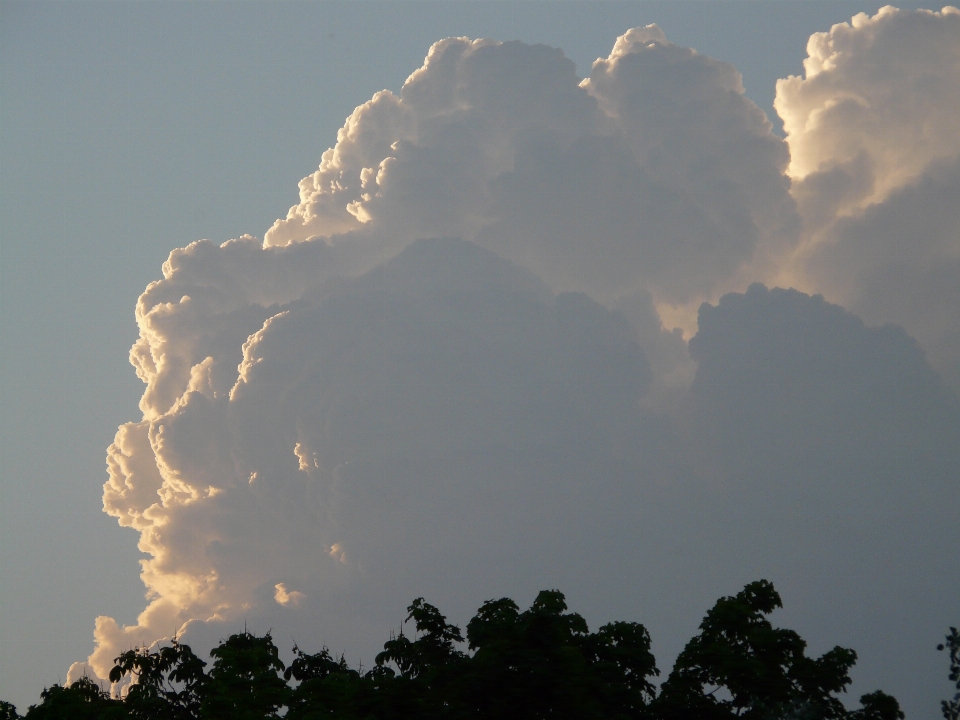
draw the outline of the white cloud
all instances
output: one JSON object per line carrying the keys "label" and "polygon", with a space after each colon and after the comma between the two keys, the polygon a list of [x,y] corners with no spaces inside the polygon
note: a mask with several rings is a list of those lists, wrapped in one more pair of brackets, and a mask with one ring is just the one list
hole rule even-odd
{"label": "white cloud", "polygon": [[[960,10],[949,6],[940,11],[901,11],[887,5],[872,17],[862,13],[810,38],[804,76],[778,80],[775,107],[782,118],[791,154],[790,176],[802,182],[802,196],[819,188],[834,197],[834,204],[843,212],[885,199],[892,191],[918,178],[931,163],[960,155],[960,138],[955,131],[955,118],[960,112],[960,55],[957,50],[960,33]],[[842,188],[831,184],[838,182],[843,177]]]}
{"label": "white cloud", "polygon": [[656,302],[686,307],[689,316],[700,301],[740,282],[744,266],[764,265],[767,253],[793,244],[799,224],[785,174],[788,152],[762,112],[744,96],[739,73],[731,66],[669,43],[655,25],[619,37],[610,57],[597,61],[588,80],[576,78],[574,64],[554,48],[458,38],[437,43],[397,97],[386,90],[355,110],[314,174],[300,182],[301,201],[266,234],[266,245],[283,245],[320,235],[335,244],[348,244],[372,234],[390,235],[385,257],[417,237],[457,236],[475,241],[538,273],[556,290],[584,291],[607,301],[638,292],[652,292]]}
{"label": "white cloud", "polygon": [[791,261],[781,269],[781,280],[823,294],[875,323],[897,322],[920,340],[936,366],[955,387],[960,388],[960,316],[956,311],[956,289],[960,284],[960,222],[956,213],[960,195],[960,135],[955,131],[960,103],[960,10],[949,6],[940,11],[901,11],[887,6],[872,17],[863,14],[810,38],[804,76],[779,80],[775,105],[783,119],[791,154],[790,173],[794,181],[793,192],[804,219],[805,238]]}
{"label": "white cloud", "polygon": [[[220,621],[257,611],[263,596],[286,608],[328,606],[339,585],[362,581],[381,589],[398,568],[410,571],[409,553],[438,560],[428,538],[436,524],[425,508],[442,517],[459,496],[491,528],[499,526],[494,505],[474,504],[472,484],[490,484],[497,469],[510,468],[515,482],[530,452],[549,458],[569,442],[591,453],[629,455],[641,397],[651,377],[628,322],[580,295],[554,295],[534,276],[475,246],[455,240],[422,241],[360,278],[304,285],[304,295],[293,298],[287,264],[294,262],[304,277],[320,273],[325,244],[317,239],[294,248],[261,248],[249,241],[216,247],[205,243],[176,254],[165,279],[150,287],[138,307],[162,353],[175,353],[188,373],[146,374],[150,396],[181,394],[168,406],[145,403],[146,419],[122,426],[109,452],[110,479],[104,487],[105,510],[141,533],[143,579],[153,600],[136,625],[122,628],[106,617],[97,624],[98,649],[89,661],[103,677],[124,643],[172,633],[194,619]],[[236,280],[253,276],[281,278],[283,286],[273,293]],[[451,473],[465,473],[454,459],[473,456],[473,468],[450,488],[446,483]],[[517,461],[490,465],[486,453],[516,455]],[[437,548],[448,567],[454,545]],[[165,303],[169,295],[189,295],[190,302]],[[495,544],[517,533],[501,526]],[[150,352],[158,369],[164,362],[161,352]]]}
{"label": "white cloud", "polygon": [[[462,38],[438,42],[398,95],[382,91],[352,114],[316,173],[300,182],[300,202],[259,241],[199,242],[175,251],[136,305],[140,333],[130,357],[145,385],[141,419],[122,425],[109,451],[104,510],[139,533],[149,605],[133,626],[100,617],[90,666],[104,677],[120,650],[177,632],[204,648],[240,618],[297,632],[297,641],[373,651],[408,600],[423,594],[462,621],[484,598],[559,586],[589,615],[643,620],[668,655],[714,598],[767,575],[809,614],[813,640],[856,646],[871,677],[881,677],[884,642],[912,672],[891,677],[887,690],[923,685],[929,665],[918,641],[941,619],[956,568],[931,545],[958,541],[942,513],[957,502],[946,468],[956,467],[958,408],[914,341],[899,328],[873,328],[821,298],[756,286],[694,312],[700,301],[777,276],[823,292],[873,323],[902,322],[942,370],[958,357],[958,167],[946,124],[958,85],[948,46],[958,14],[883,12],[812,38],[806,77],[781,82],[776,106],[786,119],[787,143],[775,137],[731,66],[669,43],[655,25],[629,31],[582,82],[558,49]],[[924,81],[942,91],[923,94],[928,109],[905,108]],[[902,607],[912,592],[929,595],[912,615]],[[855,109],[864,131],[854,134],[845,123]],[[891,66],[887,83],[870,73],[882,62]],[[696,336],[689,348],[676,324]]]}
{"label": "white cloud", "polygon": [[277,583],[275,586],[275,592],[274,597],[277,603],[282,606],[298,606],[306,596],[302,593],[295,590],[288,590],[285,583]]}

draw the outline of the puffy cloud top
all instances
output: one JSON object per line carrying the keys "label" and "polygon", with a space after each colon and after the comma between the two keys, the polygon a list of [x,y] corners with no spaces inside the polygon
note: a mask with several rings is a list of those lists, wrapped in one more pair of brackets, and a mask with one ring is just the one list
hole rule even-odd
{"label": "puffy cloud top", "polygon": [[782,264],[780,280],[829,297],[874,323],[897,322],[920,340],[935,366],[955,388],[960,388],[960,319],[951,300],[960,284],[960,227],[957,216],[960,135],[954,130],[960,111],[960,10],[949,6],[940,11],[902,11],[887,6],[872,17],[862,14],[810,38],[805,77],[791,77],[778,82],[775,106],[783,119],[791,154],[792,191],[804,221],[804,238],[794,255]]}
{"label": "puffy cloud top", "polygon": [[[903,11],[887,6],[872,17],[862,13],[810,38],[804,63],[805,77],[794,76],[778,81],[775,109],[782,117],[790,150],[790,177],[831,186],[829,191],[845,209],[883,200],[894,190],[916,179],[931,163],[960,155],[960,138],[954,130],[956,117],[960,114],[960,10],[949,6],[940,11]],[[841,188],[837,186],[839,173],[846,176]]]}
{"label": "puffy cloud top", "polygon": [[[811,38],[805,76],[780,82],[776,106],[785,119],[786,142],[747,98],[735,68],[669,42],[655,25],[628,31],[582,81],[559,49],[456,37],[437,42],[397,95],[383,90],[353,112],[315,173],[300,182],[300,202],[259,241],[251,237],[176,249],[136,305],[140,335],[130,358],[145,386],[141,418],[121,426],[109,451],[104,510],[139,533],[149,605],[132,627],[99,617],[90,667],[104,677],[118,651],[179,629],[209,639],[238,618],[297,629],[298,642],[373,649],[404,603],[421,594],[464,616],[491,594],[519,595],[558,585],[606,617],[642,617],[657,638],[682,638],[710,601],[757,577],[771,577],[813,619],[811,641],[856,646],[868,677],[910,702],[931,691],[927,641],[944,629],[956,590],[956,559],[941,551],[960,542],[948,509],[956,507],[960,409],[941,379],[960,384],[958,140],[951,121],[958,111],[960,11],[905,13],[887,8]],[[750,284],[779,277],[822,296]]]}
{"label": "puffy cloud top", "polygon": [[[470,482],[504,484],[484,471],[485,454],[555,455],[564,447],[580,447],[592,457],[631,454],[641,397],[650,383],[650,371],[629,322],[580,294],[553,295],[536,277],[492,253],[460,240],[417,241],[386,264],[356,278],[327,284],[302,282],[298,297],[294,264],[302,276],[320,277],[323,241],[303,242],[296,251],[262,248],[248,241],[195,245],[172,256],[167,278],[152,285],[141,299],[142,318],[154,318],[134,351],[185,370],[165,378],[146,367],[147,378],[176,400],[150,405],[143,421],[123,425],[109,451],[110,479],[104,489],[105,510],[141,533],[140,548],[152,556],[143,562],[143,579],[155,599],[136,626],[122,630],[103,620],[93,667],[104,677],[123,639],[168,632],[193,618],[230,618],[253,606],[264,591],[284,607],[297,607],[312,595],[328,596],[327,574],[356,573],[358,567],[381,568],[397,533],[418,516],[413,510],[391,522],[370,523],[382,498],[416,489],[417,499],[449,492],[443,475],[434,478],[423,466],[444,457],[477,454]],[[253,276],[283,281],[274,294],[237,281]],[[170,304],[165,298],[183,293],[186,300]],[[495,509],[478,507],[480,518]]]}
{"label": "puffy cloud top", "polygon": [[582,291],[607,299],[649,288],[659,302],[682,304],[706,298],[753,260],[759,245],[791,245],[798,226],[786,176],[787,150],[762,112],[744,96],[739,73],[731,66],[669,43],[656,25],[633,30],[618,39],[610,57],[596,61],[589,79],[580,82],[573,64],[560,51],[542,46],[453,38],[434,44],[423,66],[409,77],[398,96],[385,90],[355,110],[339,133],[336,146],[325,153],[318,171],[300,183],[301,201],[266,234],[266,245],[284,245],[320,235],[333,244],[351,243],[371,234],[390,235],[383,251],[388,254],[416,237],[453,235],[471,239],[542,275],[555,289]]}

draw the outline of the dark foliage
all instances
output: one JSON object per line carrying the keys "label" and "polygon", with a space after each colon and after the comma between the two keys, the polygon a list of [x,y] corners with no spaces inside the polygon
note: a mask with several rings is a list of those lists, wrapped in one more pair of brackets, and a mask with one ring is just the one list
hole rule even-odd
{"label": "dark foliage", "polygon": [[895,698],[879,690],[869,694],[861,696],[860,700],[862,708],[850,714],[851,720],[904,720],[905,716]]}
{"label": "dark foliage", "polygon": [[116,683],[129,674],[133,680],[125,699],[130,717],[141,720],[163,717],[169,720],[189,720],[199,716],[200,702],[208,678],[204,671],[206,663],[198,658],[189,647],[174,640],[170,646],[151,653],[145,647],[128,651],[118,657],[108,679]]}
{"label": "dark foliage", "polygon": [[124,704],[120,701],[112,698],[103,689],[88,678],[84,677],[66,687],[55,685],[41,692],[41,704],[30,707],[25,717],[29,720],[112,720],[129,717]]}
{"label": "dark foliage", "polygon": [[795,631],[774,628],[765,616],[781,606],[781,598],[768,581],[758,581],[748,585],[737,596],[720,599],[708,613],[700,627],[701,633],[690,641],[679,656],[658,700],[662,717],[716,719],[739,717],[758,720],[807,715],[828,720],[846,717],[846,711],[836,695],[844,691],[850,681],[849,670],[857,659],[854,651],[837,647],[816,660],[805,655],[806,644]]}
{"label": "dark foliage", "polygon": [[946,637],[946,642],[937,646],[938,650],[948,650],[950,667],[949,678],[955,685],[956,692],[951,700],[941,701],[942,713],[945,720],[960,720],[960,635],[956,627],[950,627],[950,632]]}
{"label": "dark foliage", "polygon": [[279,717],[277,711],[286,705],[290,690],[282,675],[285,669],[269,632],[262,638],[246,632],[233,635],[210,652],[214,660],[212,669],[203,685],[200,700],[200,717],[218,720],[258,720]]}
{"label": "dark foliage", "polygon": [[[652,681],[658,674],[647,630],[638,623],[614,622],[591,634],[583,617],[568,611],[562,592],[543,591],[523,613],[511,599],[487,600],[467,626],[465,634],[420,597],[407,608],[415,630],[412,638],[402,632],[388,639],[373,668],[364,674],[324,650],[312,655],[294,646],[294,661],[286,668],[269,633],[262,637],[245,632],[230,636],[211,651],[211,668],[178,640],[158,649],[139,648],[120,654],[110,675],[111,682],[131,681],[123,700],[115,699],[85,677],[66,688],[56,685],[42,692],[42,702],[28,710],[27,720],[207,720],[321,720],[479,720],[486,718],[529,720],[730,720],[904,720],[897,700],[879,691],[861,697],[861,708],[847,712],[837,696],[846,690],[857,654],[838,646],[817,659],[805,656],[806,643],[792,630],[773,628],[767,617],[782,601],[770,582],[758,580],[733,597],[721,598],[703,619],[699,634],[686,645],[659,691]],[[960,638],[953,628],[946,641],[951,653],[951,679],[960,685]],[[958,697],[943,704],[945,720],[958,720]],[[0,720],[20,718],[12,704],[1,703]]]}
{"label": "dark foliage", "polygon": [[530,609],[521,614],[513,601],[506,599],[486,602],[467,626],[468,647],[475,652],[462,679],[462,701],[471,717],[574,718],[641,717],[654,690],[647,678],[657,673],[648,634],[641,625],[630,623],[610,623],[591,635],[584,619],[575,613],[568,613],[563,595],[557,591],[544,591],[539,594]]}

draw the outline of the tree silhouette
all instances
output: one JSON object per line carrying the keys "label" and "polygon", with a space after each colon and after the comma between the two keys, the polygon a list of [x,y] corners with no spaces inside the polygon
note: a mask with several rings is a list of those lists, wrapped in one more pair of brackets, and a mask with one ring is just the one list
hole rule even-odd
{"label": "tree silhouette", "polygon": [[371,716],[376,699],[369,679],[362,679],[359,672],[350,668],[343,657],[336,661],[325,647],[317,654],[308,655],[295,646],[294,651],[296,657],[284,673],[285,680],[294,679],[299,684],[291,692],[286,720],[306,720],[335,717],[344,720],[351,720]]}
{"label": "tree silhouette", "polygon": [[102,688],[87,677],[83,677],[66,687],[54,685],[41,692],[41,704],[30,707],[24,718],[28,720],[116,720],[129,717],[126,708],[122,702],[111,698]]}
{"label": "tree silhouette", "polygon": [[[806,643],[792,630],[774,628],[766,616],[782,606],[781,598],[769,581],[761,580],[748,585],[734,597],[721,598],[707,614],[700,626],[700,634],[693,638],[680,654],[657,700],[657,714],[664,718],[702,718],[706,720],[733,718],[760,720],[789,717],[831,720],[847,717],[847,712],[836,694],[843,692],[850,682],[849,671],[856,661],[856,652],[838,646],[816,659],[805,656]],[[864,696],[871,706],[860,711],[874,713],[862,716],[896,719],[899,707],[894,699],[890,705],[873,696]]]}
{"label": "tree silhouette", "polygon": [[126,694],[125,702],[131,717],[141,720],[192,720],[199,717],[202,690],[207,679],[204,670],[206,663],[196,656],[189,647],[174,639],[171,645],[151,652],[146,647],[127,651],[115,659],[115,667],[111,670],[109,678],[112,683],[120,682],[127,675],[131,676],[132,682]]}
{"label": "tree silhouette", "polygon": [[650,637],[643,626],[633,623],[610,623],[591,635],[584,619],[576,613],[568,613],[563,593],[552,590],[541,592],[527,611],[520,613],[513,600],[504,599],[486,602],[467,626],[468,647],[474,651],[464,681],[467,704],[476,717],[571,718],[618,718],[641,717],[655,690],[647,678],[658,673],[650,647]]}
{"label": "tree silhouette", "polygon": [[229,637],[210,653],[214,660],[212,668],[203,686],[200,708],[200,717],[218,720],[260,720],[279,717],[277,711],[286,705],[290,691],[282,675],[285,668],[269,632],[261,638],[245,631]]}
{"label": "tree silhouette", "polygon": [[905,716],[895,698],[879,690],[860,697],[862,708],[849,714],[850,720],[904,720]]}
{"label": "tree silhouette", "polygon": [[[806,642],[793,630],[772,627],[768,617],[782,602],[772,584],[763,580],[749,584],[735,596],[721,598],[706,614],[696,636],[687,643],[659,692],[651,680],[659,675],[647,630],[638,623],[614,621],[591,633],[584,618],[569,611],[561,591],[543,590],[525,612],[508,598],[486,601],[466,626],[466,637],[433,606],[418,597],[407,609],[415,633],[391,635],[372,668],[364,674],[324,650],[311,655],[294,646],[294,661],[286,668],[269,633],[261,637],[246,631],[230,636],[210,652],[211,668],[176,638],[167,646],[129,650],[118,657],[109,679],[114,683],[128,682],[123,700],[115,699],[86,677],[65,688],[57,685],[43,691],[40,704],[30,707],[25,720],[277,720],[482,720],[487,718],[526,720],[904,720],[898,701],[880,691],[861,696],[861,708],[847,712],[837,696],[847,688],[856,653],[838,646],[816,659],[806,656]],[[960,636],[953,627],[943,648],[950,648],[951,678],[957,685],[958,695],[943,704],[944,720],[960,720]],[[0,720],[14,720],[20,717],[10,703],[0,703]]]}
{"label": "tree silhouette", "polygon": [[950,632],[946,637],[946,642],[937,646],[940,651],[947,649],[949,653],[950,672],[948,678],[955,683],[956,692],[951,700],[945,700],[941,702],[942,713],[945,720],[960,720],[960,636],[956,627],[950,627]]}

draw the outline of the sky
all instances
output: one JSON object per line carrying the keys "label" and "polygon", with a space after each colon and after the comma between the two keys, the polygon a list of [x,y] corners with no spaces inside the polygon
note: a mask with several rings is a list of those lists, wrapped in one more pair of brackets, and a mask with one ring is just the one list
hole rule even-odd
{"label": "sky", "polygon": [[0,13],[0,697],[25,710],[44,687],[84,671],[103,675],[118,652],[177,633],[204,649],[242,626],[369,663],[411,599],[421,595],[463,624],[484,599],[508,595],[524,606],[540,589],[558,587],[593,628],[614,618],[646,623],[664,671],[712,602],[761,577],[772,580],[785,599],[774,619],[799,631],[816,654],[842,644],[859,652],[850,699],[878,688],[898,696],[910,718],[935,718],[950,687],[937,641],[960,620],[960,533],[954,512],[960,498],[960,202],[960,11],[850,2],[397,2],[239,3],[3,2]]}

